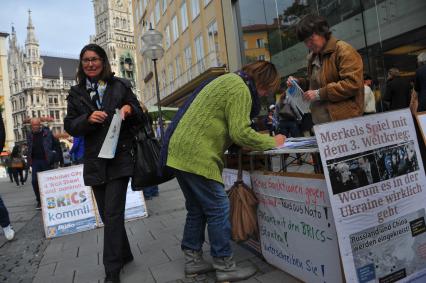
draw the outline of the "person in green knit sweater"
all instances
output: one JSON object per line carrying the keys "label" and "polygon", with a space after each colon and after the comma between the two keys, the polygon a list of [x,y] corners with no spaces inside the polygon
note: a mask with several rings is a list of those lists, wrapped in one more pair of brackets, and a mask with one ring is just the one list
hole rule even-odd
{"label": "person in green knit sweater", "polygon": [[[222,177],[224,153],[232,143],[256,150],[266,150],[283,144],[285,139],[283,135],[272,136],[258,133],[251,128],[251,119],[258,115],[260,108],[259,97],[273,93],[278,89],[280,81],[279,75],[275,67],[271,62],[259,61],[245,66],[240,71],[223,75],[211,81],[203,87],[199,87],[189,99],[183,113],[174,126],[169,127],[165,135],[165,147],[167,151],[166,165],[174,169],[176,177],[183,192],[186,202],[187,215],[181,247],[185,255],[185,275],[192,275],[204,273],[215,270],[218,281],[236,281],[245,279],[253,275],[257,271],[253,266],[245,267],[239,267],[235,264],[230,243],[231,237],[231,226],[229,218],[230,207],[228,198],[224,188]],[[213,265],[202,259],[202,247],[204,240],[206,224],[208,232],[213,260]]]}

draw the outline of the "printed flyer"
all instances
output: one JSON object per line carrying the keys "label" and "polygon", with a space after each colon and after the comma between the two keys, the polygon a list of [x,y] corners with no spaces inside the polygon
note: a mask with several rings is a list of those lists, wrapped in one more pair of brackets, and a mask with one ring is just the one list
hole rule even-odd
{"label": "printed flyer", "polygon": [[90,187],[85,187],[83,179],[83,165],[79,165],[59,169],[46,171],[38,173],[38,180],[39,184],[43,219],[46,237],[51,238],[93,229],[96,228],[96,222],[95,211]]}
{"label": "printed flyer", "polygon": [[426,179],[418,146],[413,120],[409,109],[399,110],[314,126],[322,161],[338,236],[340,250],[345,276],[347,282],[378,282],[382,283],[399,282],[426,282],[426,233],[425,218],[426,196]]}

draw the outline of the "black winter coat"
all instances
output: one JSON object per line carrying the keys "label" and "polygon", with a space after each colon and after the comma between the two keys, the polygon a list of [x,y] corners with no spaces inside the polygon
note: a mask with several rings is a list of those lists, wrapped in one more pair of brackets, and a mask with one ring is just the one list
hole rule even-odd
{"label": "black winter coat", "polygon": [[[84,98],[88,103],[91,103],[90,96],[85,87],[73,86],[70,90],[67,99],[68,105],[66,117],[64,119],[64,126],[66,131],[73,136],[84,136],[85,140],[84,165],[83,174],[85,185],[90,186],[104,184],[112,180],[133,175],[133,155],[132,151],[133,135],[131,130],[132,126],[140,124],[142,116],[142,110],[136,97],[132,92],[130,82],[124,79],[113,77],[107,84],[103,100],[103,109],[108,113],[108,117],[103,124],[89,124],[88,119],[92,112],[88,105],[81,101],[80,96]],[[115,155],[114,159],[108,159],[98,158],[99,153],[116,109],[118,109],[127,104],[132,107],[132,115],[126,118],[121,125],[120,133]]]}
{"label": "black winter coat", "polygon": [[405,79],[401,77],[395,77],[387,82],[386,87],[386,91],[384,99],[388,104],[390,110],[395,110],[409,107],[410,102],[411,98],[410,90],[410,86],[409,82]]}
{"label": "black winter coat", "polygon": [[5,128],[2,116],[1,115],[1,111],[0,113],[0,152],[2,151],[5,143],[5,136],[6,138]]}

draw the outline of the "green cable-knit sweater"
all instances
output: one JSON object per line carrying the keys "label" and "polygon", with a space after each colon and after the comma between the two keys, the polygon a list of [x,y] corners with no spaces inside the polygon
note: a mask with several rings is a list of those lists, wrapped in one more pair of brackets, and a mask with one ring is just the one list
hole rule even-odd
{"label": "green cable-knit sweater", "polygon": [[217,78],[204,87],[191,104],[177,126],[170,140],[167,161],[168,166],[187,172],[193,173],[223,183],[222,176],[224,152],[233,143],[256,150],[265,150],[275,147],[275,139],[267,135],[258,133],[251,128],[250,114],[252,103],[250,92],[244,81],[236,74],[230,73]]}

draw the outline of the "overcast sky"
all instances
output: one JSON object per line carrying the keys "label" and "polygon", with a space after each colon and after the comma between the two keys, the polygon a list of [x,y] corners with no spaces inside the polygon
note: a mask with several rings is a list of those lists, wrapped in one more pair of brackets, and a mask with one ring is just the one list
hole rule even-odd
{"label": "overcast sky", "polygon": [[41,52],[53,55],[68,56],[77,57],[82,47],[89,42],[89,36],[95,34],[95,29],[93,5],[91,0],[0,0],[0,31],[4,32],[11,33],[11,23],[14,24],[19,44],[24,46],[26,37],[26,29],[28,22],[28,8],[33,12],[31,14],[36,36],[39,42]]}

